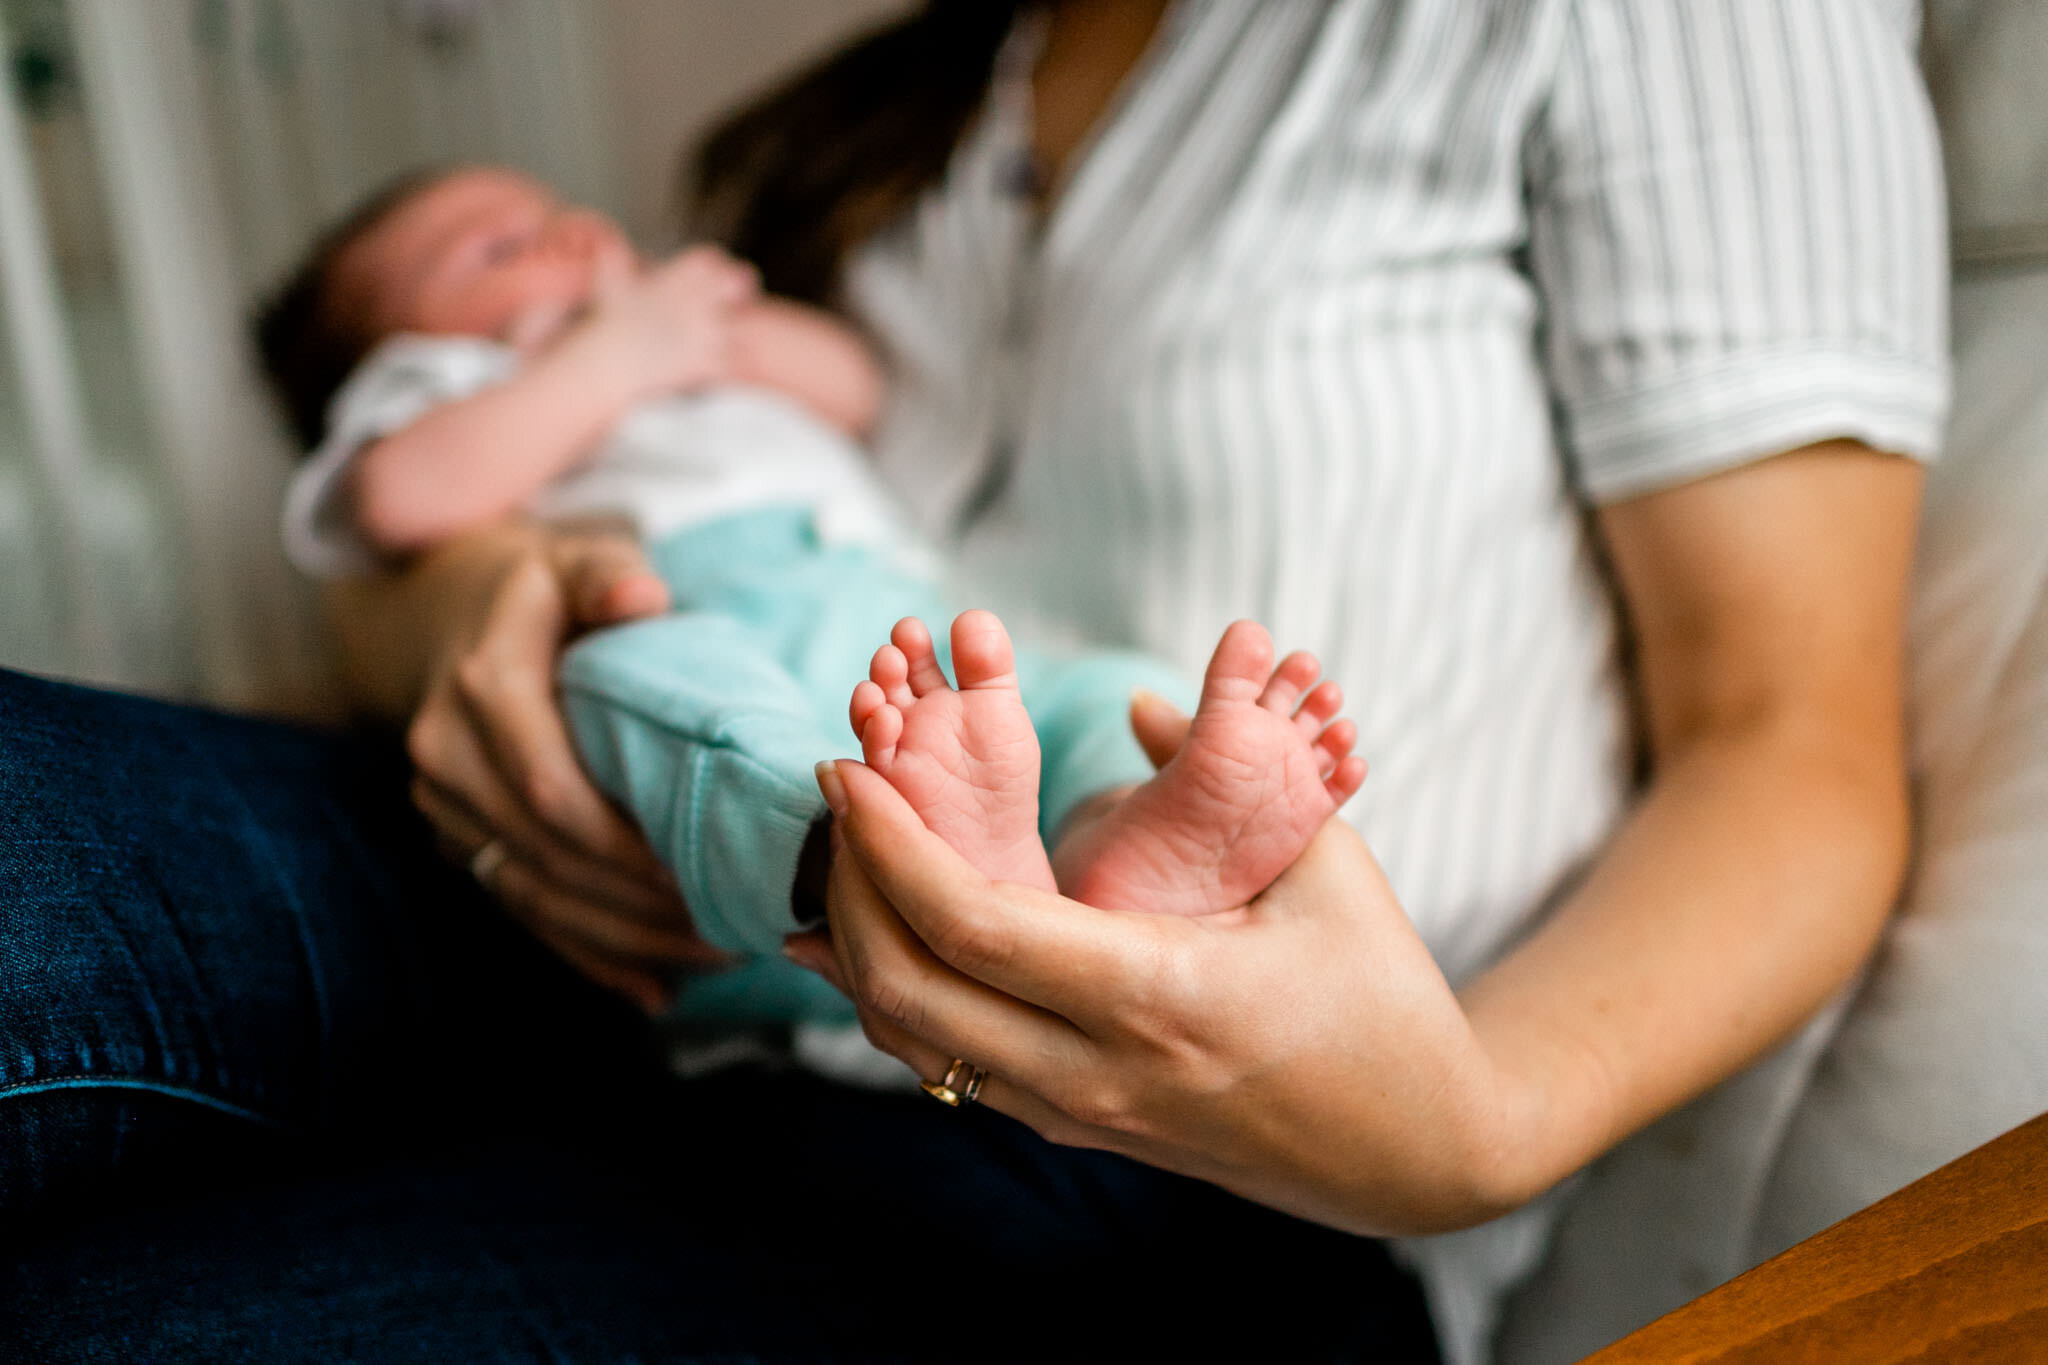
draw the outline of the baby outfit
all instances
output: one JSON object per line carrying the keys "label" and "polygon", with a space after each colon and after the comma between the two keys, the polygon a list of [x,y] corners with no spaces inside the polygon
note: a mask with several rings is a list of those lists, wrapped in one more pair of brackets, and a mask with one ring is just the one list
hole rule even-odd
{"label": "baby outfit", "polygon": [[[937,556],[906,527],[858,446],[791,400],[770,391],[731,386],[644,403],[627,413],[592,459],[540,492],[527,510],[539,519],[622,518],[633,526],[674,597],[670,614],[585,635],[564,654],[559,678],[565,712],[581,758],[599,786],[632,813],[680,884],[698,930],[709,943],[758,961],[686,984],[677,1004],[680,1015],[724,1023],[849,1020],[851,1007],[819,979],[780,958],[781,939],[799,928],[790,899],[799,852],[824,808],[812,774],[817,761],[857,750],[845,716],[851,691],[897,619],[918,615],[931,626],[943,660],[952,609],[937,590]],[[353,525],[344,495],[347,474],[364,448],[443,405],[510,378],[519,362],[511,348],[478,338],[401,336],[380,345],[334,399],[325,441],[291,483],[283,523],[288,554],[303,571],[328,579],[375,570],[380,561]],[[1186,702],[1190,691],[1177,673],[1143,656],[1097,652],[1057,654],[1018,650],[1018,678],[1042,746],[1041,825],[1048,837],[1086,796],[1146,779],[1152,770],[1127,730],[1128,696],[1139,685]]]}

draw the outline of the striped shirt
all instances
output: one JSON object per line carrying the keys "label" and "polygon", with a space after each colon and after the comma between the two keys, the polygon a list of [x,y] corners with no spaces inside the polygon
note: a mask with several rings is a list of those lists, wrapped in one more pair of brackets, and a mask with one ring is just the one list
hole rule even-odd
{"label": "striped shirt", "polygon": [[[986,107],[939,186],[849,264],[848,300],[890,357],[896,389],[878,444],[882,470],[984,601],[1029,631],[1154,652],[1196,671],[1229,619],[1257,617],[1285,648],[1313,648],[1346,690],[1372,776],[1345,813],[1372,844],[1415,924],[1454,982],[1499,955],[1603,844],[1628,799],[1633,745],[1614,606],[1585,511],[1830,437],[1927,458],[1935,449],[1946,405],[1945,248],[1936,139],[1911,51],[1912,6],[1860,0],[1180,0],[1041,222],[1019,190],[1030,141],[1028,30],[1012,39]],[[1540,1209],[1512,1229],[1462,1237],[1467,1270],[1433,1274],[1434,1301],[1453,1353],[1470,1356],[1492,1287],[1537,1240]]]}

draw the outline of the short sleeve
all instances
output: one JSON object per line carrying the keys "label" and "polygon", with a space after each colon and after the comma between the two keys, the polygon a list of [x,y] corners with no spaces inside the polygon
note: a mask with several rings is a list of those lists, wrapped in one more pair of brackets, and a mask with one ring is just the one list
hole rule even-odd
{"label": "short sleeve", "polygon": [[1567,451],[1582,489],[1596,504],[1631,496],[1821,440],[1846,438],[1925,460],[1936,454],[1948,400],[1946,235],[1937,135],[1912,50],[1910,16],[1877,0],[1575,0],[1569,5],[1554,84],[1529,148],[1530,267],[1542,300],[1545,355]]}
{"label": "short sleeve", "polygon": [[318,579],[342,578],[376,570],[381,560],[356,529],[343,494],[350,469],[365,448],[438,407],[504,381],[516,367],[515,353],[500,344],[476,338],[403,336],[384,342],[354,372],[329,407],[326,438],[294,477],[287,491],[282,528],[287,556],[298,569]]}

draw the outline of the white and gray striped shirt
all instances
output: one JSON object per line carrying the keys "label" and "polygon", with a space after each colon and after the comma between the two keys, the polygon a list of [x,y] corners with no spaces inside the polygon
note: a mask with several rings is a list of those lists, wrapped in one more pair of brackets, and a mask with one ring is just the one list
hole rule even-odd
{"label": "white and gray striped shirt", "polygon": [[[1346,814],[1370,840],[1419,930],[1455,982],[1501,951],[1608,836],[1627,798],[1632,748],[1613,603],[1597,567],[1584,510],[1833,436],[1926,458],[1934,452],[1946,404],[1945,247],[1936,141],[1911,51],[1912,6],[1858,0],[1180,0],[1042,224],[1016,189],[1029,140],[1026,37],[1013,42],[989,105],[938,188],[851,263],[848,297],[891,357],[897,389],[878,449],[883,471],[988,602],[1031,630],[1150,651],[1197,670],[1224,624],[1238,615],[1264,620],[1283,648],[1311,647],[1345,686],[1372,774]],[[1469,1353],[1484,1292],[1433,1284],[1453,1351]]]}

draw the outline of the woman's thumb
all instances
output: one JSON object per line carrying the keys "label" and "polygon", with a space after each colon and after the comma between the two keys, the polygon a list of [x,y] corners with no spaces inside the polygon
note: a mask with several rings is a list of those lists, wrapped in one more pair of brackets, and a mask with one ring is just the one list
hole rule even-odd
{"label": "woman's thumb", "polygon": [[671,595],[665,583],[653,572],[640,548],[628,542],[608,539],[577,542],[562,548],[559,566],[564,590],[574,622],[586,628],[620,623],[658,614],[668,609]]}
{"label": "woman's thumb", "polygon": [[1132,692],[1129,715],[1132,731],[1141,748],[1155,767],[1163,767],[1179,749],[1188,731],[1190,718],[1164,697],[1142,687]]}

